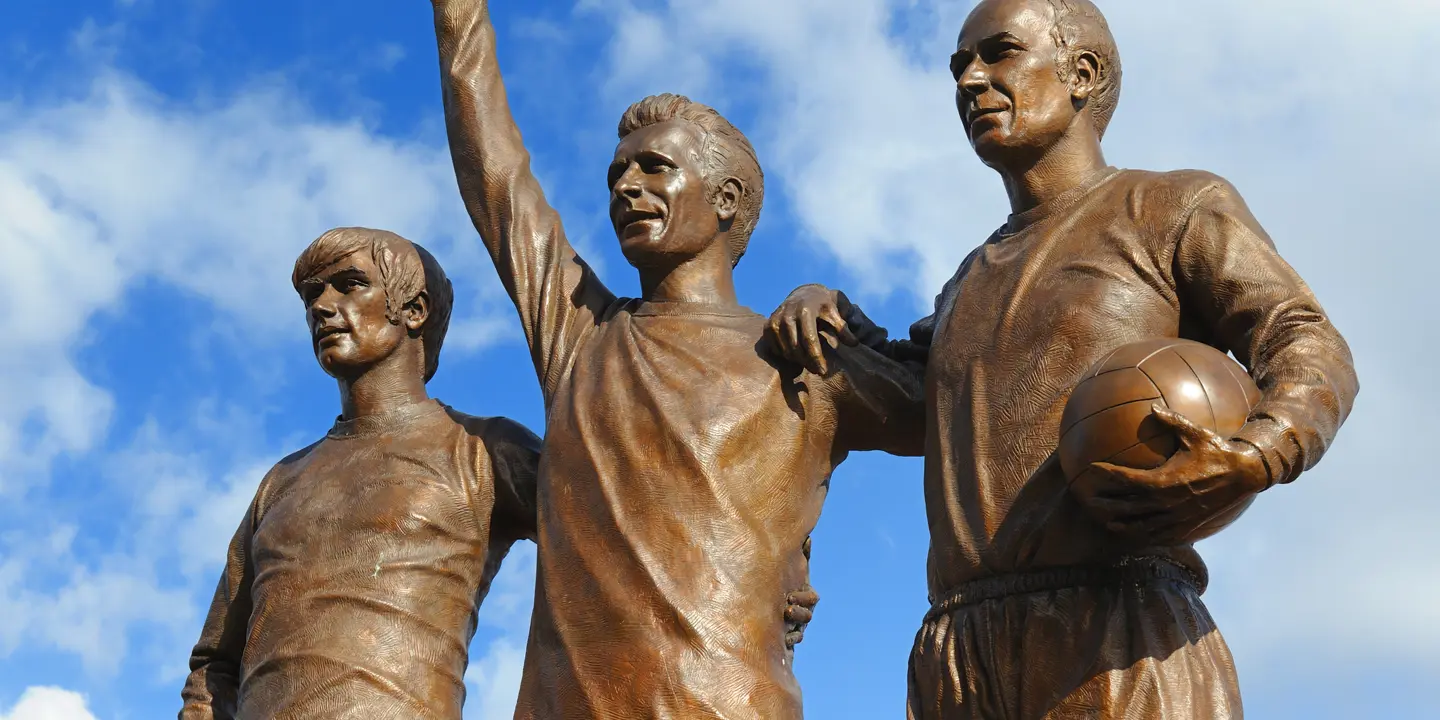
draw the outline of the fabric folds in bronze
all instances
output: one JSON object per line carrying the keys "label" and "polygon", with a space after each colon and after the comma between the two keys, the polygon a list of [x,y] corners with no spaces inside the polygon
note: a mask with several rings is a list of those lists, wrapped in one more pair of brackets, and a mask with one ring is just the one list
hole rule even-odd
{"label": "fabric folds in bronze", "polygon": [[264,479],[230,546],[227,564],[191,662],[180,720],[342,718],[374,720],[459,719],[465,694],[463,675],[477,610],[504,555],[516,539],[534,537],[533,485],[539,458],[539,438],[509,419],[468,417],[431,400],[387,416],[338,423],[327,438],[279,462]]}
{"label": "fabric folds in bronze", "polygon": [[1237,676],[1230,652],[1193,585],[1179,580],[1158,580],[1143,584],[1070,587],[1031,593],[1010,594],[962,606],[928,619],[917,634],[910,660],[908,720],[1081,720],[1089,717],[1116,720],[1237,720],[1243,717]]}

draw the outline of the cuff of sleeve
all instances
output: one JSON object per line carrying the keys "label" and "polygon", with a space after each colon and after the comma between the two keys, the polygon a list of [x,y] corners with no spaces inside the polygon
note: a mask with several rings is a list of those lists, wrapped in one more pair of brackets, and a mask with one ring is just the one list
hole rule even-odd
{"label": "cuff of sleeve", "polygon": [[1293,481],[1298,473],[1298,464],[1294,458],[1287,457],[1281,450],[1284,441],[1285,429],[1281,427],[1271,419],[1248,422],[1232,439],[1254,447],[1260,455],[1265,466],[1268,476],[1268,488],[1278,484],[1287,484]]}
{"label": "cuff of sleeve", "polygon": [[859,306],[853,303],[848,303],[847,311],[844,318],[851,332],[861,344],[876,350],[881,351],[889,345],[888,338],[888,332],[871,321]]}

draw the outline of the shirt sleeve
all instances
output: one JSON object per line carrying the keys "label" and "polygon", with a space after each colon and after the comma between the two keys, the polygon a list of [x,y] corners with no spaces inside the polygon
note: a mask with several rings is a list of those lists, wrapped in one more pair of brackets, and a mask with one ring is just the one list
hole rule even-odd
{"label": "shirt sleeve", "polygon": [[913,363],[917,372],[923,374],[939,321],[952,305],[961,280],[978,251],[977,247],[961,264],[954,275],[945,284],[934,300],[932,313],[910,325],[908,339],[890,341],[887,330],[877,325],[867,317],[858,305],[849,304],[845,316],[847,324],[860,343],[892,359],[906,363]]}
{"label": "shirt sleeve", "polygon": [[1246,366],[1262,392],[1262,398],[1234,439],[1253,445],[1264,458],[1272,484],[1290,482],[1319,461],[1349,413],[1359,387],[1350,349],[1304,281],[1282,257],[1232,185],[1218,178],[1198,195],[1179,229],[1173,269],[1184,312],[1194,312],[1216,341]]}
{"label": "shirt sleeve", "polygon": [[495,486],[495,506],[492,518],[493,534],[499,534],[512,542],[516,540],[538,540],[537,507],[537,482],[542,443],[539,437],[519,423],[503,418],[495,420],[486,440],[490,470]]}
{"label": "shirt sleeve", "polygon": [[541,439],[521,424],[505,418],[469,418],[467,424],[482,441],[477,443],[475,478],[489,478],[493,486],[493,505],[489,508],[476,508],[477,512],[488,510],[490,514],[490,530],[485,565],[477,592],[477,601],[483,603],[492,583],[516,542],[522,540],[538,541],[537,480],[541,449]]}
{"label": "shirt sleeve", "polygon": [[182,689],[183,704],[178,716],[179,720],[232,720],[237,714],[240,667],[252,612],[253,566],[251,562],[251,549],[261,492],[267,483],[263,482],[233,536],[228,548],[226,564],[217,585],[199,640],[193,648],[189,664],[191,671]]}
{"label": "shirt sleeve", "polygon": [[568,367],[574,348],[593,330],[615,298],[568,243],[557,212],[549,204],[530,166],[530,158],[511,114],[496,55],[496,36],[483,0],[448,0],[436,3],[435,23],[441,63],[444,107],[451,154],[462,199],[506,289],[516,307],[547,402]]}
{"label": "shirt sleeve", "polygon": [[923,368],[917,364],[900,362],[864,345],[853,347],[842,345],[834,352],[831,372],[823,380],[836,417],[835,444],[844,451],[880,450],[902,456],[923,456],[925,440],[925,406]]}

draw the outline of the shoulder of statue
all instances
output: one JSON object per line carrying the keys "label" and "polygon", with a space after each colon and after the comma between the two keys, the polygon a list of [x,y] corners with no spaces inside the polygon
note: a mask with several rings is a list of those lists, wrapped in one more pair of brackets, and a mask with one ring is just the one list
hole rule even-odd
{"label": "shoulder of statue", "polygon": [[271,467],[262,478],[256,490],[254,505],[256,520],[261,515],[266,504],[266,500],[271,494],[273,488],[278,484],[285,485],[285,481],[298,475],[304,466],[304,461],[324,442],[323,438],[287,455]]}
{"label": "shoulder of statue", "polygon": [[[1136,179],[1142,184],[1148,185],[1152,191],[1159,191],[1176,196],[1181,206],[1193,206],[1205,196],[1219,190],[1233,193],[1233,186],[1223,177],[1210,171],[1191,169],[1182,169],[1163,172],[1147,172]],[[1129,171],[1137,173],[1141,171]]]}
{"label": "shoulder of statue", "polygon": [[267,487],[287,477],[294,476],[302,472],[306,461],[326,439],[323,438],[291,453],[275,463],[262,479],[260,487],[262,491]]}
{"label": "shoulder of statue", "polygon": [[541,443],[540,438],[526,426],[519,422],[503,416],[477,416],[462,412],[446,406],[447,413],[471,436],[492,452],[508,447],[516,447],[538,453]]}
{"label": "shoulder of statue", "polygon": [[1124,170],[1120,179],[1124,194],[1149,218],[1146,224],[1165,231],[1161,237],[1172,242],[1197,209],[1209,203],[1222,203],[1237,194],[1232,184],[1216,173],[1193,168],[1165,171]]}

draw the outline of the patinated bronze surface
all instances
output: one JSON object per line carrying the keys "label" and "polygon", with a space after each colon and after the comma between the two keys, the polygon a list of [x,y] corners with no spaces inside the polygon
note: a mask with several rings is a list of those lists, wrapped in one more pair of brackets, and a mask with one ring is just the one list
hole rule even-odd
{"label": "patinated bronze surface", "polygon": [[503,558],[516,540],[535,537],[535,483],[540,451],[539,438],[512,420],[468,416],[427,397],[425,385],[436,369],[450,310],[450,283],[429,253],[389,232],[344,227],[321,236],[297,261],[293,282],[304,303],[318,361],[338,381],[343,412],[325,438],[283,459],[265,476],[235,535],[183,689],[182,720],[308,718],[459,719],[465,694],[463,677],[477,610]]}
{"label": "patinated bronze surface", "polygon": [[[1250,494],[1287,482],[1317,463],[1348,413],[1358,388],[1348,347],[1304,282],[1280,256],[1233,186],[1203,171],[1147,172],[1108,167],[1099,144],[1120,92],[1120,59],[1103,18],[1089,0],[985,0],[967,18],[951,63],[962,125],[979,158],[1002,176],[1012,207],[1008,220],[967,258],[936,299],[934,314],[913,325],[909,340],[892,342],[841,295],[813,285],[798,289],[772,317],[782,353],[820,372],[816,317],[845,343],[861,343],[924,370],[927,406],[925,483],[931,540],[928,577],[933,606],[918,634],[910,665],[910,718],[1231,718],[1243,712],[1230,652],[1201,601],[1207,570],[1193,547],[1174,538]],[[1158,337],[1191,338],[1235,354],[1257,382],[1263,397],[1234,437],[1220,437],[1168,412],[1155,417],[1175,427],[1183,448],[1156,470],[1134,470],[1105,464],[1068,486],[1055,453],[1065,399],[1087,370],[1121,344]]]}
{"label": "patinated bronze surface", "polygon": [[917,376],[868,347],[848,347],[835,355],[829,375],[817,376],[764,353],[765,318],[738,304],[731,275],[760,213],[763,177],[748,140],[712,109],[671,94],[646,98],[625,112],[609,174],[610,215],[623,254],[640,273],[641,299],[616,298],[576,254],[536,180],[507,103],[485,1],[434,0],[449,138],[461,194],[520,317],[547,407],[546,442],[538,481],[539,563],[537,593],[516,718],[546,720],[566,718],[799,718],[802,704],[786,642],[786,595],[807,583],[806,539],[818,519],[831,471],[852,450],[876,448],[919,454],[924,400]]}

